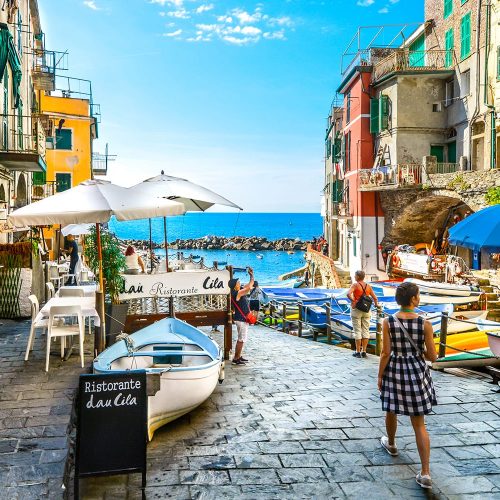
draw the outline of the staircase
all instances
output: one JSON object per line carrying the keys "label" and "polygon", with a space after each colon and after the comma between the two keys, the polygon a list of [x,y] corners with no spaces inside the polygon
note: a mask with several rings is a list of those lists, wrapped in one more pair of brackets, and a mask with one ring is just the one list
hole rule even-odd
{"label": "staircase", "polygon": [[487,307],[489,311],[488,315],[488,319],[495,321],[500,321],[500,277],[499,273],[493,273],[486,271],[474,271],[473,274],[477,278],[480,289],[485,293],[487,300]]}
{"label": "staircase", "polygon": [[343,287],[333,260],[308,246],[306,258],[309,264],[310,273],[313,278],[314,287],[335,288],[339,288]]}

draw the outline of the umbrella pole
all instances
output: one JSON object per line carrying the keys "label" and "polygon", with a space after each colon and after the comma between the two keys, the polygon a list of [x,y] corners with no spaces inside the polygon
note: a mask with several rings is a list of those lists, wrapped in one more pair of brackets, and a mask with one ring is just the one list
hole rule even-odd
{"label": "umbrella pole", "polygon": [[105,347],[105,312],[104,295],[105,297],[104,288],[104,283],[102,261],[103,261],[102,256],[101,228],[99,222],[96,225],[96,235],[97,245],[98,261],[99,283],[99,291],[96,295],[96,302],[98,313],[100,317],[100,328],[96,329],[95,340],[95,350],[97,354],[103,351]]}
{"label": "umbrella pole", "polygon": [[150,217],[149,222],[149,234],[150,254],[150,272],[152,275],[153,269],[153,257],[152,238],[152,222]]}
{"label": "umbrella pole", "polygon": [[168,251],[167,229],[167,226],[166,217],[163,217],[164,235],[164,240],[166,265],[166,272],[170,271],[169,270]]}

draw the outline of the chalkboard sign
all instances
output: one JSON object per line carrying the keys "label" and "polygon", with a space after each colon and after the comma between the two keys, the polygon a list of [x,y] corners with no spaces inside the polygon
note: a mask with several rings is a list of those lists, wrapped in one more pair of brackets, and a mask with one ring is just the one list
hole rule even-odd
{"label": "chalkboard sign", "polygon": [[75,468],[75,495],[78,499],[78,481],[80,477],[121,473],[143,472],[143,488],[145,484],[147,433],[147,410],[146,371],[130,373],[120,373],[100,375],[81,375],[79,382],[76,461]]}

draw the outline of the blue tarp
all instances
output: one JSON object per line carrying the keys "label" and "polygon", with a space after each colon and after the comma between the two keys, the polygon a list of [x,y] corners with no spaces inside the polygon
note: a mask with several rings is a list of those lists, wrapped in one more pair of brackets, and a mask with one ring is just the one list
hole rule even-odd
{"label": "blue tarp", "polygon": [[477,251],[483,250],[492,253],[496,253],[500,252],[500,205],[493,205],[474,213],[455,225],[449,228],[449,244],[465,247]]}

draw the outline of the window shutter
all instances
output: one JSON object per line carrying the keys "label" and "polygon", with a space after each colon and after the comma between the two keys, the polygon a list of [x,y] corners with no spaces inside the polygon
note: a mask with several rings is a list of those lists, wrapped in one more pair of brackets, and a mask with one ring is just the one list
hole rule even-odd
{"label": "window shutter", "polygon": [[389,111],[388,96],[382,94],[379,100],[379,131],[386,130],[388,127],[388,119]]}
{"label": "window shutter", "polygon": [[370,132],[373,133],[379,133],[380,131],[379,114],[379,99],[371,99],[370,102]]}
{"label": "window shutter", "polygon": [[338,134],[334,141],[333,149],[334,161],[336,162],[340,161],[341,152],[342,144],[341,146],[342,141]]}
{"label": "window shutter", "polygon": [[454,40],[454,36],[453,29],[450,29],[446,32],[445,37],[445,51],[446,49],[445,58],[445,67],[451,67],[453,64],[453,58]]}
{"label": "window shutter", "polygon": [[500,79],[500,46],[498,46],[497,49],[497,79]]}
{"label": "window shutter", "polygon": [[452,12],[453,8],[453,0],[444,0],[444,16],[445,20]]}
{"label": "window shutter", "polygon": [[470,52],[471,45],[470,30],[470,12],[464,16],[461,20],[461,57],[462,59],[468,56]]}

